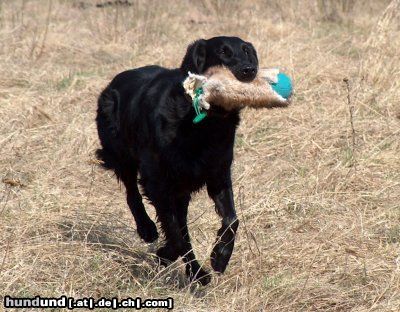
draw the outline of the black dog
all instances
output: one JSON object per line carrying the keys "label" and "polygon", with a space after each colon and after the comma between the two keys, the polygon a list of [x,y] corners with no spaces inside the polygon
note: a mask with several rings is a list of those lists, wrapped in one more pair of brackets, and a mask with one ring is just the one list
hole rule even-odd
{"label": "black dog", "polygon": [[156,226],[146,213],[138,187],[138,180],[146,196],[153,203],[167,243],[156,252],[162,261],[174,261],[181,255],[186,265],[186,273],[193,280],[206,284],[211,280],[208,273],[201,268],[193,253],[187,226],[187,213],[191,194],[206,185],[209,196],[213,199],[217,213],[222,217],[222,225],[218,232],[218,238],[211,255],[211,265],[215,271],[224,272],[233,251],[235,235],[239,224],[236,216],[232,191],[231,170],[235,132],[239,121],[239,110],[226,112],[221,108],[212,107],[204,120],[197,124],[192,123],[195,113],[191,101],[185,94],[182,84],[189,72],[201,74],[210,67],[218,65],[225,65],[239,81],[252,81],[258,72],[258,59],[253,45],[236,37],[217,37],[206,40],[198,40],[189,46],[179,69],[168,69],[157,66],[147,66],[119,73],[101,94],[98,101],[97,123],[102,149],[97,152],[99,158],[104,161],[104,166],[115,171],[116,175],[126,186],[128,204],[136,222],[139,236],[148,243],[158,238]]}

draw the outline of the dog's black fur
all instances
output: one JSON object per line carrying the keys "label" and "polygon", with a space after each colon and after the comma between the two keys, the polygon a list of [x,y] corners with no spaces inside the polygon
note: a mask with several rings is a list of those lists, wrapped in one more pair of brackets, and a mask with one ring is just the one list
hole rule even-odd
{"label": "dog's black fur", "polygon": [[181,255],[186,264],[186,273],[192,279],[207,285],[211,278],[200,266],[193,253],[187,226],[187,212],[191,194],[206,185],[209,196],[213,199],[217,213],[222,217],[222,225],[218,232],[218,239],[211,255],[211,265],[215,271],[224,272],[233,251],[235,235],[239,224],[235,212],[232,189],[231,170],[235,132],[239,121],[239,110],[226,112],[221,108],[212,108],[207,117],[197,125],[192,123],[195,113],[191,101],[185,94],[182,84],[189,72],[200,74],[212,66],[225,65],[240,81],[250,81],[255,78],[258,68],[258,61],[255,49],[251,44],[236,37],[217,37],[206,40],[198,40],[189,46],[180,68],[168,69],[157,66],[148,66],[126,71],[117,75],[101,94],[98,101],[97,121],[98,131],[102,147],[97,153],[106,168],[113,169],[118,177],[126,186],[128,204],[136,222],[139,236],[147,242],[151,242],[158,238],[156,226],[146,213],[138,187],[138,172],[140,176],[139,182],[143,189],[144,193],[156,208],[157,216],[166,239],[165,245],[158,250],[157,254],[163,261],[174,261]]}

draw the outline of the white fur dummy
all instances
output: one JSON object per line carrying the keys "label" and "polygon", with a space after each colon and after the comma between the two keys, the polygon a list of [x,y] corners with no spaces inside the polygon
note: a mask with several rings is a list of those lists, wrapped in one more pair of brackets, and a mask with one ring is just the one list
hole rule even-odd
{"label": "white fur dummy", "polygon": [[230,110],[247,106],[255,108],[262,108],[285,107],[289,104],[289,100],[285,99],[273,90],[270,83],[276,83],[279,69],[260,69],[255,79],[250,82],[242,82],[236,79],[229,69],[221,66],[211,68],[202,75],[193,74],[189,72],[188,78],[184,81],[183,85],[186,92],[193,100],[196,96],[195,92],[199,87],[203,88],[203,93],[198,97],[200,107],[207,110],[213,105],[220,106],[227,110]]}

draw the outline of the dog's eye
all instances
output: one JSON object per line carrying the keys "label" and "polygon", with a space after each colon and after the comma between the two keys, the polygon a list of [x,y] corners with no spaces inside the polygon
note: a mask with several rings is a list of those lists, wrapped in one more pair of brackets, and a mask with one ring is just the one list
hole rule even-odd
{"label": "dog's eye", "polygon": [[228,58],[231,54],[231,52],[229,48],[227,47],[223,47],[217,52],[221,55],[228,56]]}
{"label": "dog's eye", "polygon": [[247,47],[245,46],[242,48],[245,54],[248,55],[249,53],[249,51]]}

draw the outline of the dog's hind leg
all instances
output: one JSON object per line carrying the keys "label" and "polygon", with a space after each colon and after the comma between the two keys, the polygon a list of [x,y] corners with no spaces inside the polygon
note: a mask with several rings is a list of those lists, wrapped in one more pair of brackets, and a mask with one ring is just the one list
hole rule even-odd
{"label": "dog's hind leg", "polygon": [[137,231],[139,235],[144,241],[149,243],[154,241],[158,238],[158,234],[157,229],[155,223],[151,220],[146,211],[142,201],[142,197],[138,189],[137,178],[137,171],[134,164],[130,164],[130,169],[124,170],[120,177],[124,184],[126,188],[127,200],[128,205],[132,213],[136,223],[137,227]]}

